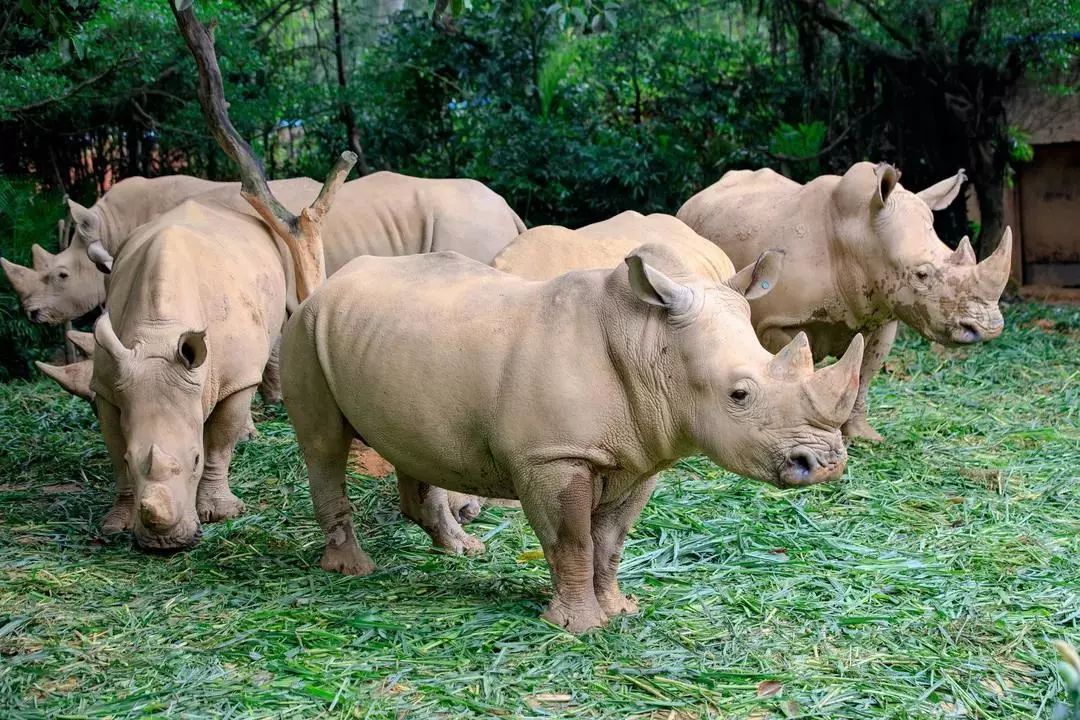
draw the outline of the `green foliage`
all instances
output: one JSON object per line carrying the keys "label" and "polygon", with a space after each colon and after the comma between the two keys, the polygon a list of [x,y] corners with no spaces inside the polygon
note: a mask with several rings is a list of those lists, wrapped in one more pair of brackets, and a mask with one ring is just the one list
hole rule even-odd
{"label": "green foliage", "polygon": [[469,559],[436,553],[424,532],[400,518],[393,480],[379,482],[350,473],[349,493],[363,545],[380,567],[364,579],[325,573],[318,566],[324,536],[314,519],[302,460],[283,410],[255,406],[259,438],[241,446],[233,466],[233,487],[249,508],[243,518],[207,526],[195,550],[166,557],[138,554],[127,539],[101,538],[95,530],[112,499],[112,471],[89,406],[46,381],[0,385],[0,715],[11,720],[47,717],[426,718],[823,718],[1041,718],[1076,695],[1055,671],[1054,639],[1080,644],[1080,482],[1080,390],[1074,360],[1080,350],[1080,310],[1021,304],[1006,309],[1006,332],[992,344],[938,354],[913,333],[904,333],[870,394],[871,420],[887,437],[883,446],[854,445],[841,483],[783,491],[724,472],[703,458],[689,458],[662,474],[657,490],[629,537],[619,577],[624,591],[637,597],[643,612],[576,639],[537,618],[550,594],[547,566],[521,511],[488,508],[469,529],[488,545],[485,555]]}
{"label": "green foliage", "polygon": [[[31,246],[36,243],[53,252],[57,251],[57,222],[62,206],[62,198],[53,193],[44,193],[31,181],[14,181],[0,177],[0,256],[22,265],[31,265]],[[59,329],[30,323],[23,312],[18,297],[4,278],[0,278],[0,383],[15,377],[28,377],[33,371],[31,360],[44,358],[49,348],[56,348],[63,340]]]}

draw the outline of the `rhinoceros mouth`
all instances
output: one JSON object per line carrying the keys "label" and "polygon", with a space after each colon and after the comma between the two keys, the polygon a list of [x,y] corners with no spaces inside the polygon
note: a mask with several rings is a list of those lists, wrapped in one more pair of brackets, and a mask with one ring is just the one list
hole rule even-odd
{"label": "rhinoceros mouth", "polygon": [[158,535],[137,530],[133,534],[134,545],[140,550],[147,553],[157,555],[170,555],[192,549],[201,541],[202,533],[202,525],[196,521],[193,530],[186,532],[171,532],[166,535]]}

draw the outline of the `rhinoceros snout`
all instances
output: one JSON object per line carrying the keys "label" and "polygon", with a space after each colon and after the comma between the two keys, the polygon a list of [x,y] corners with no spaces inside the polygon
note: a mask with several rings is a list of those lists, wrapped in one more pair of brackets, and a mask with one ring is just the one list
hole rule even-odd
{"label": "rhinoceros snout", "polygon": [[821,452],[799,446],[789,452],[779,472],[779,486],[784,487],[794,487],[810,485],[833,480],[841,476],[846,465],[847,455],[843,449]]}

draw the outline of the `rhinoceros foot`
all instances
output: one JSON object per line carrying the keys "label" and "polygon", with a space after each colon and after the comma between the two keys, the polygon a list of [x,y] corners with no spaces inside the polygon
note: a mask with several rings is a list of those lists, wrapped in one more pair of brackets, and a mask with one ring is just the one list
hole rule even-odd
{"label": "rhinoceros foot", "polygon": [[375,563],[354,541],[339,546],[327,544],[320,562],[320,567],[326,571],[355,576],[365,576],[371,574],[376,568]]}
{"label": "rhinoceros foot", "polygon": [[434,545],[441,550],[449,554],[460,555],[475,555],[482,554],[485,550],[485,545],[480,539],[465,532],[458,528],[445,528],[431,534]]}
{"label": "rhinoceros foot", "polygon": [[545,620],[574,634],[580,634],[592,629],[606,626],[608,622],[608,616],[595,600],[591,603],[583,603],[579,605],[570,605],[556,598],[550,604],[541,617]]}
{"label": "rhinoceros foot", "polygon": [[480,513],[482,509],[483,499],[476,496],[453,492],[448,492],[448,504],[450,511],[458,522],[462,524],[467,524],[473,521]]}
{"label": "rhinoceros foot", "polygon": [[197,511],[200,521],[204,523],[218,522],[226,519],[238,517],[244,513],[246,508],[244,503],[229,491],[225,494],[208,497],[198,497],[197,502]]}
{"label": "rhinoceros foot", "polygon": [[102,534],[117,534],[132,529],[134,510],[134,497],[130,495],[125,495],[117,498],[113,506],[103,518],[101,528]]}
{"label": "rhinoceros foot", "polygon": [[637,614],[639,610],[638,604],[634,599],[619,593],[617,595],[611,596],[598,596],[597,599],[600,606],[606,615],[611,616],[623,614]]}
{"label": "rhinoceros foot", "polygon": [[873,429],[863,417],[852,417],[841,428],[843,436],[850,440],[857,440],[878,443],[883,441],[883,436]]}

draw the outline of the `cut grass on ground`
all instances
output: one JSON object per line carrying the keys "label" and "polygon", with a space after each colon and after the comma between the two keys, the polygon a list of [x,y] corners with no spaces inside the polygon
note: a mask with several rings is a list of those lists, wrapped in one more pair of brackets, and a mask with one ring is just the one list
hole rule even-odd
{"label": "cut grass on ground", "polygon": [[887,439],[881,446],[856,445],[842,483],[784,492],[728,474],[702,458],[688,459],[666,474],[628,543],[621,579],[625,590],[641,599],[642,613],[577,639],[537,619],[550,588],[535,538],[517,510],[488,509],[470,529],[487,541],[488,554],[474,560],[433,554],[423,533],[400,519],[392,482],[354,479],[351,488],[365,547],[381,568],[367,579],[330,575],[317,568],[322,543],[292,432],[279,408],[256,408],[261,437],[240,447],[233,469],[234,487],[250,509],[241,519],[207,527],[203,543],[192,552],[167,558],[139,555],[125,542],[100,540],[95,528],[110,503],[110,468],[88,406],[46,382],[0,385],[0,716],[401,717],[819,718],[1046,717],[1063,694],[1051,642],[1059,637],[1080,645],[1080,310],[1025,304],[1009,308],[1006,335],[986,347],[940,352],[906,332],[872,391],[871,420]]}

